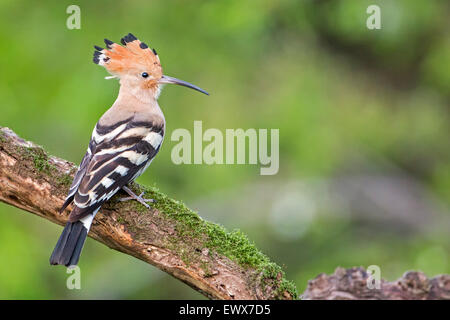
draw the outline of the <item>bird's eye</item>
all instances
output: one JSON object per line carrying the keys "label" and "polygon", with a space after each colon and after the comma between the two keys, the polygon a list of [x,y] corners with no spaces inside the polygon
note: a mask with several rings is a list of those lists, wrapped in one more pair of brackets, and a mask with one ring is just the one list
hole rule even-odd
{"label": "bird's eye", "polygon": [[141,75],[143,76],[141,77],[147,78],[149,76],[147,72],[143,72]]}

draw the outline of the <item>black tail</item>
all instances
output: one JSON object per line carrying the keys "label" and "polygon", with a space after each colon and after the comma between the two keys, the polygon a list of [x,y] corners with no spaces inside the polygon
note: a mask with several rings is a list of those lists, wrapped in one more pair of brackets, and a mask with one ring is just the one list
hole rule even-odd
{"label": "black tail", "polygon": [[67,223],[60,237],[50,258],[50,265],[62,265],[69,266],[77,264],[87,235],[88,231],[84,226],[82,222],[79,221],[75,222],[67,222]]}

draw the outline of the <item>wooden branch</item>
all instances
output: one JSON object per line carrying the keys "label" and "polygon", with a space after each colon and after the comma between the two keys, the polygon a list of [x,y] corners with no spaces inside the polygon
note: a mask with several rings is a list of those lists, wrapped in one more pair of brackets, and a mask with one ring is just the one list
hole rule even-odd
{"label": "wooden branch", "polygon": [[349,269],[337,268],[334,274],[328,276],[325,274],[320,274],[315,279],[308,281],[308,287],[301,297],[304,299],[316,300],[320,299],[331,300],[438,300],[450,300],[450,275],[439,275],[429,280],[424,273],[410,271],[405,273],[401,278],[393,282],[387,282],[381,279],[379,289],[375,288],[371,289],[367,286],[367,282],[372,283],[367,272],[362,267]]}
{"label": "wooden branch", "polygon": [[[218,299],[293,299],[297,297],[295,286],[284,278],[284,272],[264,255],[240,232],[228,232],[222,227],[203,220],[195,213],[176,200],[171,199],[154,188],[147,188],[133,183],[132,188],[138,194],[145,190],[145,197],[157,200],[150,211],[136,201],[118,202],[116,196],[104,204],[94,221],[89,236],[111,248],[133,256],[157,267],[186,283],[209,298]],[[0,201],[22,209],[61,225],[65,224],[70,210],[66,210],[62,215],[58,213],[70,186],[76,167],[73,163],[48,155],[42,148],[20,138],[10,129],[0,127]],[[48,248],[49,256],[53,248]]]}

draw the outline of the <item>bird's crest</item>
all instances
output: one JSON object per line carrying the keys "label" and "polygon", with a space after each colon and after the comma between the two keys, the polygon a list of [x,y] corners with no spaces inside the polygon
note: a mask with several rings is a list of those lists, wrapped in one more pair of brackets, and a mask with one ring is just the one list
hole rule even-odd
{"label": "bird's crest", "polygon": [[108,72],[117,77],[127,73],[134,72],[140,73],[145,71],[155,79],[161,78],[162,74],[162,69],[158,55],[154,49],[150,49],[147,45],[136,38],[133,34],[130,33],[121,39],[122,46],[107,39],[103,39],[106,45],[105,49],[95,46],[96,51],[94,53],[93,62],[105,67]]}

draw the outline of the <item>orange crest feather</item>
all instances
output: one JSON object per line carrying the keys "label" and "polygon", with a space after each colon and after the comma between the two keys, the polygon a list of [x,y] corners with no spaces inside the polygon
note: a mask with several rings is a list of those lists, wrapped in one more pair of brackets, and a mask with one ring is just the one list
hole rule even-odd
{"label": "orange crest feather", "polygon": [[146,72],[154,78],[152,79],[159,79],[162,75],[162,69],[159,58],[155,50],[151,50],[147,45],[139,40],[133,35],[130,33],[121,39],[122,46],[107,39],[105,39],[106,49],[95,46],[94,59],[93,58],[94,63],[104,66],[108,72],[115,76],[118,76],[132,72],[141,73]]}

